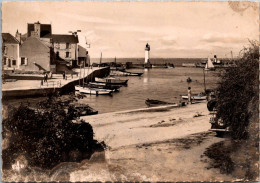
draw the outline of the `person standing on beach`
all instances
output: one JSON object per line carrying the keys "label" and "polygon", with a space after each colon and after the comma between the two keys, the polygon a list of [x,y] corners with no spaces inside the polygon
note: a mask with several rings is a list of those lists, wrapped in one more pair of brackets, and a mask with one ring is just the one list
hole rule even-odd
{"label": "person standing on beach", "polygon": [[188,87],[188,104],[191,104],[191,87]]}

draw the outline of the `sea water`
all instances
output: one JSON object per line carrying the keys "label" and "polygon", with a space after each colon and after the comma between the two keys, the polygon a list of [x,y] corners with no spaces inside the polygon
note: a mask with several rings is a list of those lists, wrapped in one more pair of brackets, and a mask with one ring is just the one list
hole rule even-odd
{"label": "sea water", "polygon": [[[140,77],[133,76],[123,77],[119,77],[122,79],[128,79],[128,85],[121,87],[119,92],[115,92],[110,96],[102,96],[88,95],[84,98],[79,100],[80,103],[84,103],[88,104],[95,109],[99,111],[99,114],[103,113],[121,111],[142,108],[146,107],[145,100],[149,98],[169,102],[179,102],[182,94],[187,94],[188,87],[192,87],[191,88],[193,94],[203,92],[204,90],[204,74],[202,68],[196,68],[176,67],[165,69],[166,68],[158,69],[130,69],[129,72],[143,72],[144,74]],[[205,71],[205,80],[206,88],[209,89],[216,88],[219,80],[218,76],[217,71]],[[188,83],[187,80],[189,76],[192,80],[192,82]]]}

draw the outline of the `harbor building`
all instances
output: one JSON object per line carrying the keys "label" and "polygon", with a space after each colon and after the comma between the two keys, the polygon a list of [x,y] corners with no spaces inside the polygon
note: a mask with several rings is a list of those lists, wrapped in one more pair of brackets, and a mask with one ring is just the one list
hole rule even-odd
{"label": "harbor building", "polygon": [[19,69],[20,65],[19,52],[19,41],[9,33],[2,33],[2,66],[3,70],[12,70]]}
{"label": "harbor building", "polygon": [[79,43],[77,35],[67,35],[57,34],[53,34],[52,37],[52,39],[54,47],[54,51],[58,60],[62,60],[68,62],[70,66],[74,67],[77,65],[78,55],[78,43]]}
{"label": "harbor building", "polygon": [[[56,72],[55,55],[53,49],[52,40],[52,36],[51,25],[49,24],[42,24],[39,22],[37,22],[33,24],[28,24],[27,29],[27,35],[25,40],[19,39],[21,41],[20,52],[20,70],[27,71],[49,71]],[[15,35],[19,38],[19,32]]]}
{"label": "harbor building", "polygon": [[90,61],[89,57],[88,52],[85,48],[79,45],[78,46],[78,60],[77,65],[79,66],[81,66],[79,65],[84,66],[84,62],[85,62],[85,66],[89,66],[90,65]]}

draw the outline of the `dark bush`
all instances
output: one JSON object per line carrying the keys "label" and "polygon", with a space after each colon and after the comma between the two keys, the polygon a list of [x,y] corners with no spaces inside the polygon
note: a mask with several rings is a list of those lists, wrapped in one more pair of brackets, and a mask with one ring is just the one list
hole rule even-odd
{"label": "dark bush", "polygon": [[30,165],[45,168],[51,168],[63,161],[73,161],[69,155],[69,154],[74,151],[81,153],[81,158],[89,158],[94,151],[104,150],[104,144],[102,144],[93,139],[94,133],[91,125],[82,120],[76,123],[71,121],[79,116],[72,106],[69,110],[66,106],[74,99],[68,99],[64,101],[57,97],[49,97],[44,101],[39,103],[37,108],[31,108],[29,104],[22,104],[17,108],[9,108],[7,118],[3,120],[3,139],[5,134],[10,134],[8,148],[4,149],[2,153],[3,155],[3,168],[9,168],[12,162],[17,156],[21,154],[25,155],[28,160]]}
{"label": "dark bush", "polygon": [[230,126],[231,134],[232,139],[243,139],[247,138],[248,134],[248,127],[250,119],[252,115],[252,111],[248,107],[251,100],[258,98],[258,90],[259,68],[259,64],[258,60],[259,56],[259,47],[257,42],[250,41],[251,45],[249,48],[245,48],[241,51],[242,57],[236,63],[237,67],[232,68],[228,68],[225,73],[221,76],[221,80],[222,79],[218,88],[217,97],[217,116],[222,118]]}

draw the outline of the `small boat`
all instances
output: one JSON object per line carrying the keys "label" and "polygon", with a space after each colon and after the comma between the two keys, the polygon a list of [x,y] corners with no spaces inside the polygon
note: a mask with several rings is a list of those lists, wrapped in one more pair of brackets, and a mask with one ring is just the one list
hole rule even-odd
{"label": "small boat", "polygon": [[110,78],[101,78],[95,77],[95,82],[101,83],[105,83],[111,85],[127,85],[128,79],[126,80],[124,80],[116,78],[108,77]]}
{"label": "small boat", "polygon": [[152,65],[152,68],[167,68],[167,66],[163,65]]}
{"label": "small boat", "polygon": [[142,73],[138,73],[125,71],[119,71],[121,72],[126,76],[140,76],[144,74]]}
{"label": "small boat", "polygon": [[[207,96],[205,94],[201,93],[200,94],[192,95],[191,98],[193,100],[206,100],[207,98]],[[182,99],[186,99],[187,100],[188,99],[188,95],[181,95],[182,97]]]}
{"label": "small boat", "polygon": [[98,114],[98,111],[95,110],[89,106],[84,104],[73,104],[73,105],[71,104],[70,106],[79,113],[80,117],[81,116],[93,115]]}
{"label": "small boat", "polygon": [[110,75],[111,76],[140,76],[144,73],[137,73],[125,71],[120,70],[120,71],[111,72]]}
{"label": "small boat", "polygon": [[113,90],[104,89],[94,88],[89,87],[75,86],[75,91],[76,89],[81,93],[93,95],[111,95],[113,91]]}
{"label": "small boat", "polygon": [[171,103],[158,100],[154,100],[148,99],[145,101],[145,104],[149,107],[155,106],[168,105],[174,105],[179,106],[175,103]]}
{"label": "small boat", "polygon": [[208,58],[208,60],[205,66],[205,71],[211,71],[215,70],[215,68],[210,58]]}
{"label": "small boat", "polygon": [[118,91],[121,86],[119,85],[111,85],[104,83],[90,82],[85,84],[87,85],[85,86],[88,86],[94,88],[107,89],[115,91]]}

